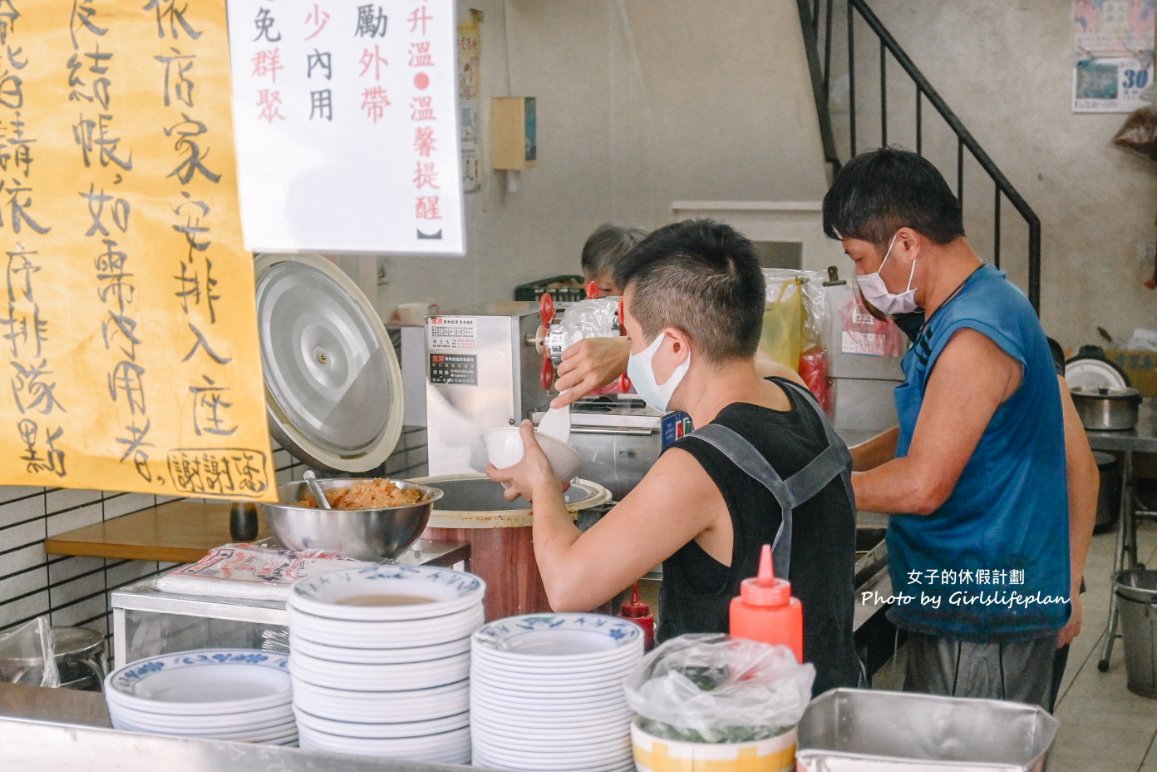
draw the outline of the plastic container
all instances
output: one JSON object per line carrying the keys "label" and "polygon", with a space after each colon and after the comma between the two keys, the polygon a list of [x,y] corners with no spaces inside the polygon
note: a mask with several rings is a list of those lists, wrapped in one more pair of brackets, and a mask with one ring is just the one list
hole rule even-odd
{"label": "plastic container", "polygon": [[730,635],[785,646],[792,650],[798,662],[803,662],[803,610],[800,601],[791,595],[791,584],[786,580],[778,579],[774,576],[770,545],[763,545],[758,575],[742,581],[739,596],[732,599],[730,606]]}
{"label": "plastic container", "polygon": [[796,731],[794,727],[783,734],[761,740],[738,743],[692,743],[659,738],[640,728],[637,720],[631,723],[631,739],[636,768],[639,772],[691,772],[697,770],[710,770],[714,772],[789,772],[795,769]]}
{"label": "plastic container", "polygon": [[1117,573],[1114,584],[1120,617],[1125,653],[1127,688],[1133,693],[1150,698],[1157,698],[1157,570],[1131,569]]}
{"label": "plastic container", "polygon": [[649,652],[654,646],[654,619],[648,604],[641,601],[639,591],[639,582],[634,582],[629,600],[623,602],[620,607],[620,616],[638,624],[644,630],[644,650]]}

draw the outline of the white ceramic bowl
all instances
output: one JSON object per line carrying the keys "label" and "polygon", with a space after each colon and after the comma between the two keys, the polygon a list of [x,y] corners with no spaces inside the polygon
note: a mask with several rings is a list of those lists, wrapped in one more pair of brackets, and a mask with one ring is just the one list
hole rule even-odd
{"label": "white ceramic bowl", "polygon": [[427,620],[482,606],[486,583],[475,575],[439,567],[382,564],[373,567],[335,571],[299,580],[291,586],[286,605],[316,617],[357,622],[389,622]]}
{"label": "white ceramic bowl", "polygon": [[[484,436],[488,459],[495,467],[504,468],[514,465],[523,457],[523,445],[519,426],[505,426],[491,429],[485,432]],[[560,482],[569,481],[577,474],[582,465],[582,460],[577,451],[571,446],[536,430],[535,437],[550,463],[555,476]]]}
{"label": "white ceramic bowl", "polygon": [[302,681],[319,686],[352,691],[383,691],[387,690],[404,691],[430,688],[458,682],[469,677],[469,656],[465,654],[425,662],[396,664],[365,664],[336,662],[314,658],[293,650],[290,655],[289,668],[294,682]]}
{"label": "white ceramic bowl", "polygon": [[303,612],[294,606],[291,599],[287,606],[290,633],[293,637],[328,646],[374,650],[391,648],[404,649],[442,644],[469,636],[484,623],[484,612],[481,602],[461,611],[430,619],[393,621],[368,621],[332,619]]}
{"label": "white ceramic bowl", "polygon": [[422,721],[455,715],[469,710],[469,681],[464,680],[448,685],[419,690],[358,692],[317,686],[298,680],[293,683],[294,704],[300,709],[317,716],[353,719],[368,716],[381,723]]}

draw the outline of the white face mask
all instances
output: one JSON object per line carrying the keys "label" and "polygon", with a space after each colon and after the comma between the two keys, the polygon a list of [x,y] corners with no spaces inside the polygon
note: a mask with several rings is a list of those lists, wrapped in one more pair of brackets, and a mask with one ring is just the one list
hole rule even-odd
{"label": "white face mask", "polygon": [[627,373],[636,391],[646,404],[661,412],[666,412],[669,400],[689,369],[691,357],[689,351],[683,363],[678,366],[665,383],[659,385],[656,381],[653,368],[653,359],[665,336],[660,332],[653,342],[645,349],[637,354],[631,353],[628,360]]}
{"label": "white face mask", "polygon": [[913,261],[906,291],[897,294],[889,292],[880,274],[890,254],[898,234],[894,234],[880,267],[875,273],[856,276],[858,285],[865,299],[881,312],[889,316],[914,312],[918,307],[914,297],[915,289],[911,286],[915,268],[915,258]]}

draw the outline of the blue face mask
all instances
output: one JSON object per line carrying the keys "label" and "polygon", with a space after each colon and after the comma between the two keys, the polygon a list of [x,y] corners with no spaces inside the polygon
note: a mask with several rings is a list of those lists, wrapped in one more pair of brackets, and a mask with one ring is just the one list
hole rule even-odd
{"label": "blue face mask", "polygon": [[664,384],[657,384],[653,368],[653,358],[662,343],[664,337],[661,331],[649,346],[637,354],[631,353],[628,360],[627,373],[637,393],[647,405],[661,412],[666,412],[671,397],[689,369],[691,359],[689,351],[683,363],[678,366]]}

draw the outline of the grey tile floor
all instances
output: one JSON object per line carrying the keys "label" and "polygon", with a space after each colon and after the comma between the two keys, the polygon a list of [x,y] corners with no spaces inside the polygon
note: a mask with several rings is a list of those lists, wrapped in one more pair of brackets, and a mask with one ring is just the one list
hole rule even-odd
{"label": "grey tile floor", "polygon": [[[1062,723],[1049,759],[1048,772],[1157,772],[1157,699],[1144,698],[1127,690],[1123,640],[1118,632],[1108,671],[1102,674],[1098,669],[1108,616],[1117,534],[1116,529],[1094,536],[1085,572],[1087,591],[1083,596],[1084,618],[1081,633],[1073,643],[1055,715]],[[1157,567],[1157,522],[1143,520],[1138,529],[1138,554],[1148,567]],[[878,671],[873,680],[873,688],[898,689],[903,681],[902,649],[897,657]]]}

